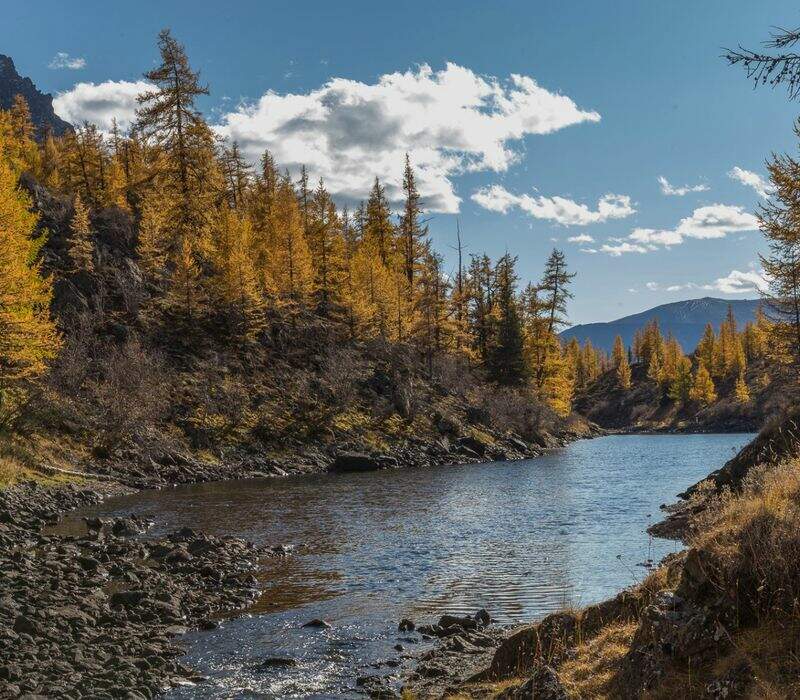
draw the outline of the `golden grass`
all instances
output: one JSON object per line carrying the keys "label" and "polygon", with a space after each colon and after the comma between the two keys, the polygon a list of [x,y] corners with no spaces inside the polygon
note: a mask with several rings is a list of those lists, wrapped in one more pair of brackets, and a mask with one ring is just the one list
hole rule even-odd
{"label": "golden grass", "polygon": [[573,656],[559,666],[558,673],[561,681],[570,697],[578,699],[588,698],[599,699],[613,697],[613,684],[617,671],[624,656],[628,652],[633,635],[637,627],[636,623],[616,623],[607,626],[596,636],[576,647]]}

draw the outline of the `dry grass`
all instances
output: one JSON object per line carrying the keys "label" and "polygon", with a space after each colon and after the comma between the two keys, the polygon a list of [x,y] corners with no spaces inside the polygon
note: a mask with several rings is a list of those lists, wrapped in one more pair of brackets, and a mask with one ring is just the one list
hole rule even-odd
{"label": "dry grass", "polygon": [[637,627],[636,623],[616,623],[605,627],[598,635],[575,648],[573,656],[562,664],[558,670],[560,680],[571,698],[606,698],[613,697],[613,682],[621,661],[629,649],[631,640]]}

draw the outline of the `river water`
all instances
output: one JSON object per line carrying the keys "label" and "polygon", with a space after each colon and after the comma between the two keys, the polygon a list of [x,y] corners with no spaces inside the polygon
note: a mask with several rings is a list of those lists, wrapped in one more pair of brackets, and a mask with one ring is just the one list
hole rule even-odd
{"label": "river water", "polygon": [[[187,662],[210,678],[201,686],[173,691],[170,697],[215,698],[349,697],[357,694],[355,678],[365,673],[397,675],[398,642],[417,651],[421,647],[396,630],[401,617],[427,623],[444,613],[472,613],[484,607],[501,623],[528,622],[566,605],[583,605],[602,600],[646,577],[648,564],[681,547],[677,543],[650,539],[644,530],[660,517],[658,506],[724,463],[753,437],[746,434],[610,436],[580,441],[536,459],[421,470],[391,470],[365,474],[321,475],[198,485],[115,498],[80,514],[119,515],[134,513],[156,522],[154,533],[188,526],[214,534],[243,536],[257,543],[299,545],[291,557],[267,559],[262,565],[263,594],[248,615],[224,622],[219,630],[186,635]],[[258,664],[269,656],[291,657],[298,665],[257,671]],[[332,627],[321,630],[301,627],[312,618],[325,619]]]}

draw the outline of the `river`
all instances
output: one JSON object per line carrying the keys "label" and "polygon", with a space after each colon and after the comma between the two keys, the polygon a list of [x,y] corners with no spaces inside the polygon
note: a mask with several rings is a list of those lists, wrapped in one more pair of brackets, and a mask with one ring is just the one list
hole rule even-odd
{"label": "river", "polygon": [[[297,545],[291,557],[266,559],[262,565],[263,595],[246,616],[226,621],[217,630],[187,634],[187,662],[208,676],[210,681],[192,689],[174,690],[168,697],[216,698],[347,697],[357,693],[355,678],[365,672],[398,675],[396,644],[412,645],[396,628],[400,618],[431,622],[442,613],[472,613],[484,607],[501,623],[528,622],[566,605],[583,605],[602,600],[645,577],[648,564],[681,547],[678,543],[650,539],[645,528],[660,517],[658,506],[724,463],[753,437],[747,434],[706,435],[620,435],[580,441],[532,460],[418,470],[390,470],[364,474],[324,475],[205,484],[112,498],[98,507],[72,516],[136,514],[156,522],[155,533],[187,525],[214,534],[243,536],[257,543]],[[266,656],[291,657],[298,665],[256,670]],[[325,619],[332,627],[320,630],[301,626],[313,618]]]}

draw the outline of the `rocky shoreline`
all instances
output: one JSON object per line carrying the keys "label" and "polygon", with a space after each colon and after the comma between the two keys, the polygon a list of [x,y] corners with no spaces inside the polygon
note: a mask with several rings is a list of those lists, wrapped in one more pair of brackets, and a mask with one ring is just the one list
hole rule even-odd
{"label": "rocky shoreline", "polygon": [[[339,449],[331,451],[308,447],[295,460],[241,457],[223,465],[201,461],[171,449],[154,453],[122,452],[114,459],[86,465],[85,479],[97,478],[88,489],[74,484],[50,487],[27,481],[0,492],[0,636],[0,698],[33,697],[100,697],[151,698],[167,687],[202,681],[200,674],[179,662],[184,652],[176,639],[190,629],[216,627],[220,618],[243,610],[257,598],[259,589],[254,573],[263,558],[285,555],[280,548],[260,548],[235,537],[216,538],[187,528],[157,538],[143,537],[150,524],[133,518],[88,519],[84,534],[64,534],[52,529],[65,512],[99,503],[107,496],[151,488],[163,488],[179,484],[330,471],[365,471],[402,466],[416,467],[529,458],[581,436],[567,434],[533,445],[511,435],[486,443],[471,437],[399,446],[387,454],[377,455]],[[426,688],[444,676],[442,669],[485,658],[500,641],[499,630],[486,632],[468,624],[443,634],[441,626],[432,625],[429,636],[447,639],[420,661],[413,683]]]}
{"label": "rocky shoreline", "polygon": [[44,533],[65,511],[97,503],[104,497],[98,491],[76,487],[45,488],[31,482],[0,492],[0,636],[0,698],[39,697],[90,697],[151,698],[167,686],[197,682],[201,677],[178,660],[185,651],[173,640],[192,628],[214,628],[220,616],[246,607],[259,593],[254,573],[259,558],[279,555],[276,551],[259,549],[241,539],[212,537],[186,528],[155,539],[140,538],[150,524],[131,518],[87,521],[86,533],[77,537]]}

